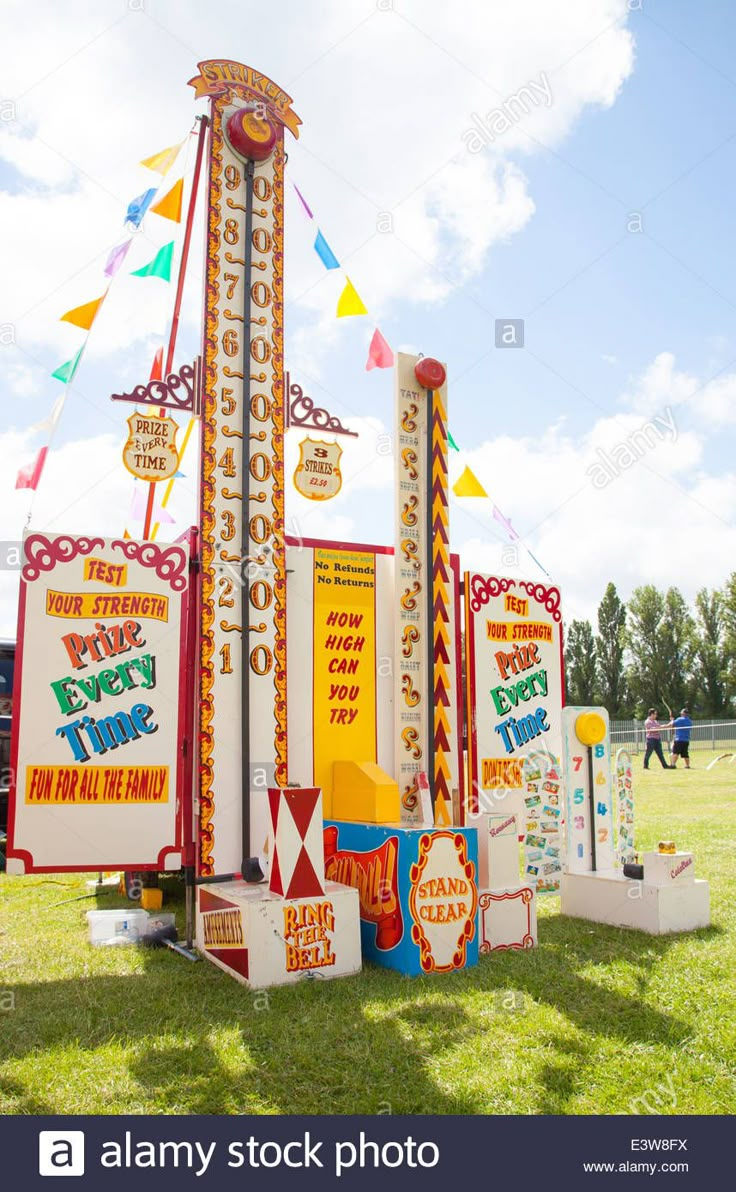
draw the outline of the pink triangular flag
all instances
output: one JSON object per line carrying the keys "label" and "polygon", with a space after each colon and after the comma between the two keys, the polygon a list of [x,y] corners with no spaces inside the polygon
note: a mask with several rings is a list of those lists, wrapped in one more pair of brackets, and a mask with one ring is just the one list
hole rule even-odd
{"label": "pink triangular flag", "polygon": [[[145,521],[148,498],[148,492],[139,489],[135,489],[133,495],[130,515],[132,520]],[[176,520],[163,507],[154,505],[152,513],[152,523],[157,522],[161,524],[173,524]]]}
{"label": "pink triangular flag", "polygon": [[142,521],[145,519],[147,503],[147,494],[136,487],[133,493],[131,508],[131,519]]}
{"label": "pink triangular flag", "polygon": [[394,354],[390,346],[378,328],[375,329],[370,345],[366,369],[368,371],[374,368],[389,368],[394,366]]}
{"label": "pink triangular flag", "polygon": [[108,257],[104,270],[105,276],[112,278],[118,271],[125,257],[132,242],[132,238],[115,246],[111,251]]}
{"label": "pink triangular flag", "polygon": [[492,514],[493,518],[505,528],[512,540],[517,540],[519,536],[512,526],[509,520],[505,518],[498,508],[494,504]]}
{"label": "pink triangular flag", "polygon": [[304,197],[295,183],[292,183],[295,191],[308,218],[313,219],[313,214],[309,206]]}
{"label": "pink triangular flag", "polygon": [[17,489],[27,489],[36,490],[40,479],[48,451],[48,446],[41,448],[35,460],[31,463],[19,469],[17,476],[15,487]]}

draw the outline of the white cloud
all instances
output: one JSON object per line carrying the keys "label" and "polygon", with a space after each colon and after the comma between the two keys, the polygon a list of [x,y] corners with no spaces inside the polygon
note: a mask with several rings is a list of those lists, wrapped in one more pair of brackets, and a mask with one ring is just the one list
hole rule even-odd
{"label": "white cloud", "polygon": [[[731,572],[736,554],[736,471],[708,474],[704,464],[705,452],[726,406],[715,404],[710,385],[677,372],[672,354],[661,352],[633,383],[624,397],[622,414],[600,420],[587,432],[576,437],[555,426],[535,439],[498,438],[462,455],[484,486],[564,591],[567,616],[593,616],[609,579],[613,579],[624,598],[643,581],[665,588],[676,584],[690,599],[701,586],[720,586]],[[487,503],[464,502],[453,523],[453,542],[459,542],[464,563],[479,571],[491,565],[506,571],[501,562]],[[669,407],[676,431],[662,429],[659,437],[649,433],[650,449],[643,449],[644,438],[633,434],[656,415],[666,421]],[[602,489],[593,485],[589,468],[601,459],[599,451],[605,452],[616,472]],[[636,463],[615,468],[617,444],[638,443]],[[705,409],[715,411],[709,421],[700,416],[697,430],[677,430],[677,420],[684,412],[702,415]],[[736,391],[736,374],[719,380],[717,396]],[[522,550],[518,574],[541,575]],[[475,512],[488,528],[480,535],[465,510]]]}
{"label": "white cloud", "polygon": [[[71,351],[78,339],[57,319],[63,311],[101,293],[104,257],[121,232],[126,203],[157,178],[136,166],[141,157],[185,136],[198,109],[186,84],[198,59],[222,52],[214,30],[227,27],[233,55],[246,38],[249,57],[294,95],[295,108],[305,119],[300,142],[290,145],[291,176],[302,183],[326,234],[376,318],[397,301],[438,302],[483,268],[490,247],[521,230],[535,209],[525,176],[508,156],[539,149],[527,134],[558,146],[588,104],[610,105],[632,68],[633,54],[624,0],[578,0],[565,6],[565,21],[547,0],[521,0],[512,6],[490,6],[477,0],[407,2],[384,11],[371,0],[331,0],[320,5],[319,21],[310,8],[279,0],[268,7],[266,21],[260,5],[216,0],[205,9],[153,0],[138,8],[115,0],[65,4],[63,22],[53,0],[40,0],[30,9],[14,0],[6,17],[1,54],[5,93],[14,99],[17,120],[7,123],[0,156],[18,172],[9,194],[0,194],[0,234],[4,259],[2,305],[21,326],[25,341]],[[158,331],[165,321],[167,297],[157,293],[158,282],[117,282],[92,337],[90,352],[108,352]],[[552,103],[535,109],[484,153],[471,157],[460,140],[472,112],[493,105],[542,71],[549,73]],[[333,284],[310,249],[314,227],[292,221],[288,244],[287,290],[317,322],[334,308]],[[394,234],[376,230],[381,212],[393,216]],[[198,320],[200,304],[193,286],[186,317]],[[165,238],[154,217],[149,232],[154,250]],[[270,32],[288,24],[288,36],[274,40]]]}

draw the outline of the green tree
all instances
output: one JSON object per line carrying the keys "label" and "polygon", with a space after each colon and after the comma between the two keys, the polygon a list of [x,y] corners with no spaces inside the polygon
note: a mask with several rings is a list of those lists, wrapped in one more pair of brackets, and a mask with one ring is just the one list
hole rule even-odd
{"label": "green tree", "polygon": [[624,668],[626,609],[619,597],[614,583],[610,581],[598,609],[598,633],[595,640],[596,653],[598,697],[602,705],[606,707],[611,717],[621,716],[626,700],[626,682]]}
{"label": "green tree", "polygon": [[697,593],[695,601],[696,617],[696,635],[694,673],[696,688],[696,701],[699,709],[704,715],[714,717],[723,716],[727,710],[726,683],[727,659],[724,641],[725,634],[724,617],[724,595],[715,589],[710,593],[705,588]]}
{"label": "green tree", "polygon": [[693,669],[696,647],[695,623],[684,598],[677,588],[670,587],[664,596],[664,611],[661,628],[660,649],[668,677],[660,698],[666,698],[676,714],[694,692],[694,682]]}
{"label": "green tree", "polygon": [[730,710],[733,700],[733,693],[736,688],[736,572],[733,572],[727,581],[722,592],[722,610],[724,643],[726,698]]}
{"label": "green tree", "polygon": [[566,673],[566,702],[571,705],[588,706],[595,702],[596,673],[596,648],[592,627],[588,621],[574,620],[570,623],[567,634],[565,651]]}
{"label": "green tree", "polygon": [[627,679],[637,716],[643,717],[649,707],[661,703],[668,684],[669,677],[660,648],[660,634],[665,608],[664,597],[654,585],[645,585],[634,590],[628,602],[625,638],[631,659],[627,674]]}

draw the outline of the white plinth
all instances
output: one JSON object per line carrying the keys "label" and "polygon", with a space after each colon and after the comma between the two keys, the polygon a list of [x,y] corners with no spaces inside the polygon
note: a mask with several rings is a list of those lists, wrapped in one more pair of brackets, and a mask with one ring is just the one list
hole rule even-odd
{"label": "white plinth", "polygon": [[285,899],[272,893],[266,884],[250,885],[242,882],[198,886],[196,943],[199,951],[216,965],[250,988],[261,989],[295,982],[305,978],[328,979],[358,973],[361,967],[359,900],[357,889],[327,880],[323,896],[294,899]]}
{"label": "white plinth", "polygon": [[563,874],[561,886],[561,914],[612,925],[631,928],[658,935],[691,931],[710,925],[709,882],[696,879],[693,883],[662,886],[626,878],[616,871],[580,874]]}

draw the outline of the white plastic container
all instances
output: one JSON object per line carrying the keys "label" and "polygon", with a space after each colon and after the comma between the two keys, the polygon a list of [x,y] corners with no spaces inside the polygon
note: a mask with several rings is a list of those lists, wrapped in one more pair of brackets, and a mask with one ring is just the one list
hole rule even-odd
{"label": "white plastic container", "polygon": [[149,916],[148,911],[123,908],[114,910],[93,910],[87,912],[90,945],[99,946],[112,946],[138,942],[147,932]]}

